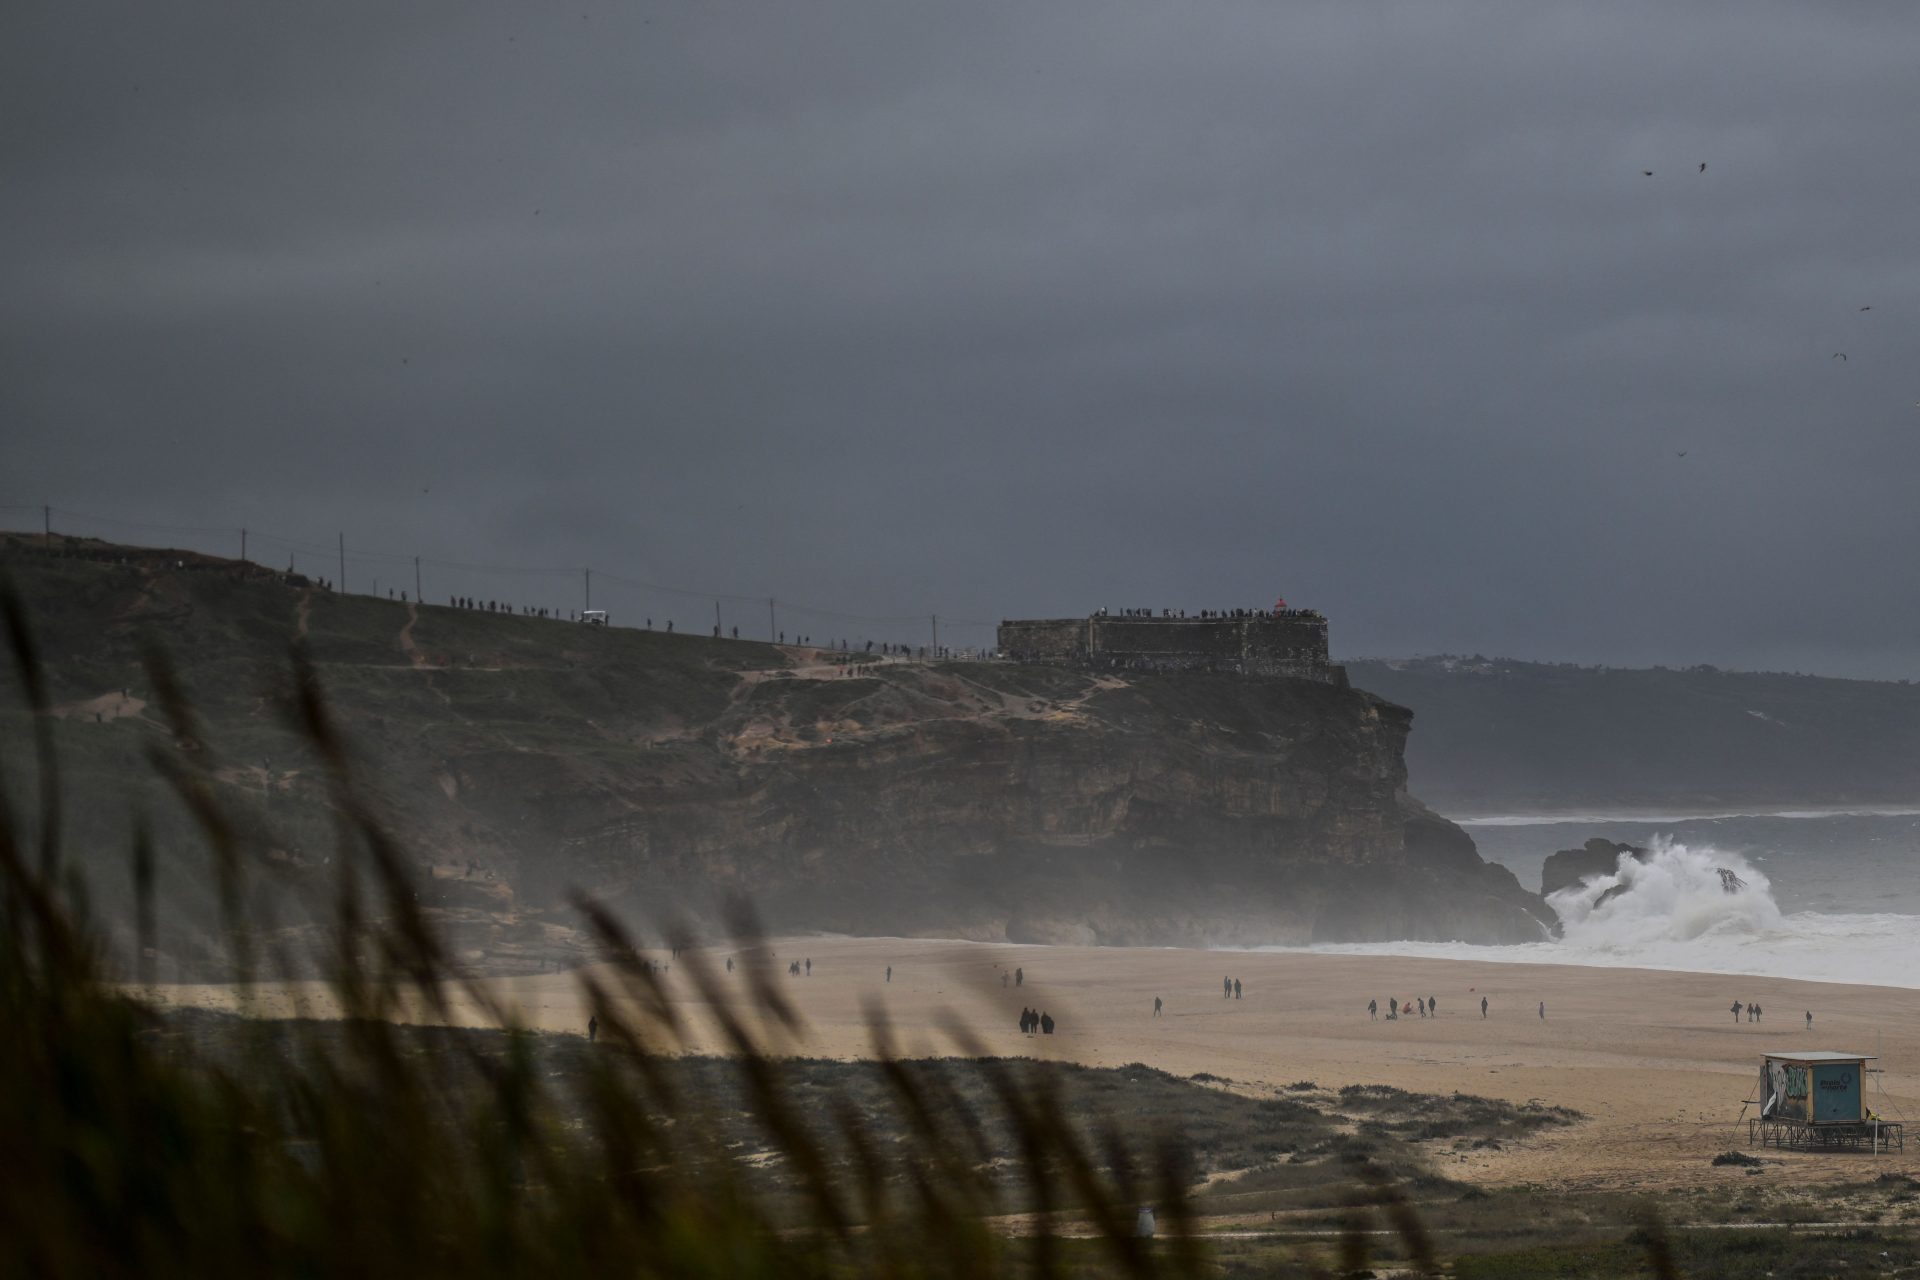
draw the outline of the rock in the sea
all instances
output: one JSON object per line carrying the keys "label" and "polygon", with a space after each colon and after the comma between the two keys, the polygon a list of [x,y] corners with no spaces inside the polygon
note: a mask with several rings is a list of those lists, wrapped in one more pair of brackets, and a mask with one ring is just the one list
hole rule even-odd
{"label": "rock in the sea", "polygon": [[1541,894],[1543,898],[1596,877],[1613,875],[1617,869],[1621,855],[1627,854],[1644,863],[1650,855],[1647,849],[1596,837],[1588,840],[1582,848],[1557,851],[1543,862]]}

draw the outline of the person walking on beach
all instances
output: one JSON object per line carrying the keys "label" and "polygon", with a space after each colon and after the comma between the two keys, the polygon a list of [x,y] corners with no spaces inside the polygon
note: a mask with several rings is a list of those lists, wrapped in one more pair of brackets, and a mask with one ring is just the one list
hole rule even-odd
{"label": "person walking on beach", "polygon": [[1162,999],[1156,995],[1154,1000],[1153,1011],[1153,1016],[1158,1017],[1162,1016]]}
{"label": "person walking on beach", "polygon": [[1370,1016],[1370,1021],[1377,1020],[1377,1000],[1370,998],[1368,1009]]}
{"label": "person walking on beach", "polygon": [[1731,1007],[1734,1021],[1737,1025],[1741,1020],[1741,1016],[1743,1012],[1743,1006],[1740,1001],[1735,1001]]}
{"label": "person walking on beach", "polygon": [[1232,979],[1229,977],[1223,977],[1223,999],[1231,999],[1232,993]]}
{"label": "person walking on beach", "polygon": [[805,970],[806,976],[810,976],[811,972],[811,959],[806,957],[805,964]]}
{"label": "person walking on beach", "polygon": [[1480,1003],[1483,1020],[1486,1020],[1488,1013],[1488,999],[1484,995]]}
{"label": "person walking on beach", "polygon": [[886,968],[886,982],[890,984],[892,971],[892,966],[888,965]]}
{"label": "person walking on beach", "polygon": [[1753,1020],[1756,1024],[1762,1021],[1762,1011],[1760,1006],[1757,1003],[1750,1005]]}
{"label": "person walking on beach", "polygon": [[1017,968],[1014,972],[1015,987],[1023,986],[1024,980],[1024,972],[1023,968]]}
{"label": "person walking on beach", "polygon": [[1233,993],[1234,999],[1239,1000],[1242,996],[1242,985],[1239,979],[1233,980]]}
{"label": "person walking on beach", "polygon": [[1541,1020],[1545,1020],[1545,1002],[1543,1000],[1539,1002],[1538,1011],[1538,1015]]}
{"label": "person walking on beach", "polygon": [[1805,1024],[1806,1030],[1811,1031],[1813,1027],[1813,1015],[1809,1009],[1805,1014]]}
{"label": "person walking on beach", "polygon": [[1427,1003],[1430,1015],[1437,1017],[1437,998],[1429,995]]}
{"label": "person walking on beach", "polygon": [[1427,1015],[1427,1007],[1424,998],[1416,997],[1416,1002],[1418,1006],[1419,1016],[1424,1019]]}
{"label": "person walking on beach", "polygon": [[1049,1014],[1043,1012],[1040,1016],[1039,1023],[1042,1033],[1046,1035],[1053,1035],[1055,1028],[1055,1023]]}

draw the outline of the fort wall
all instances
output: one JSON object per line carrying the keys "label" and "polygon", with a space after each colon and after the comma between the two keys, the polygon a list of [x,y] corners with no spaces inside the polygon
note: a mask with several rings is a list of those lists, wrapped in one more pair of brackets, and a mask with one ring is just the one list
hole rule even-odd
{"label": "fort wall", "polygon": [[998,649],[1009,660],[1116,670],[1203,670],[1312,679],[1342,686],[1347,684],[1344,669],[1330,662],[1327,618],[1305,610],[1280,613],[1246,612],[1238,615],[1190,617],[1097,614],[1082,618],[1002,621],[998,629]]}

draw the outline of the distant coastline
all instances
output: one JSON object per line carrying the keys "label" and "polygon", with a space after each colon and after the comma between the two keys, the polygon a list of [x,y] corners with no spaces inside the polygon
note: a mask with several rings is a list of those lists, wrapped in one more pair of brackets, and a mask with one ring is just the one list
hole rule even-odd
{"label": "distant coastline", "polygon": [[1883,817],[1920,816],[1920,803],[1901,805],[1808,805],[1786,808],[1689,809],[1669,806],[1655,811],[1631,807],[1473,813],[1450,812],[1443,815],[1463,828],[1631,823],[1653,824],[1750,818],[1811,820],[1838,817]]}

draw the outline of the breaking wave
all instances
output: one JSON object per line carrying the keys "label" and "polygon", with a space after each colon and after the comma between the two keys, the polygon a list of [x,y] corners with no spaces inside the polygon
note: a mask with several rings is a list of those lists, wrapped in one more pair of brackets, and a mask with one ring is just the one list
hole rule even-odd
{"label": "breaking wave", "polygon": [[1780,932],[1783,920],[1766,875],[1737,854],[1696,848],[1657,836],[1644,859],[1622,853],[1612,875],[1597,877],[1550,895],[1547,900],[1562,921],[1564,949],[1598,952],[1636,952],[1669,943],[1726,941],[1736,943]]}
{"label": "breaking wave", "polygon": [[[1323,944],[1310,949],[1323,953],[1367,954],[1660,969],[1920,988],[1920,917],[1902,914],[1781,912],[1766,874],[1736,853],[1656,837],[1644,860],[1623,854],[1614,871],[1550,895],[1547,901],[1560,916],[1564,930],[1558,940],[1507,946],[1443,943]],[[1739,883],[1730,892],[1721,871],[1731,872]]]}

